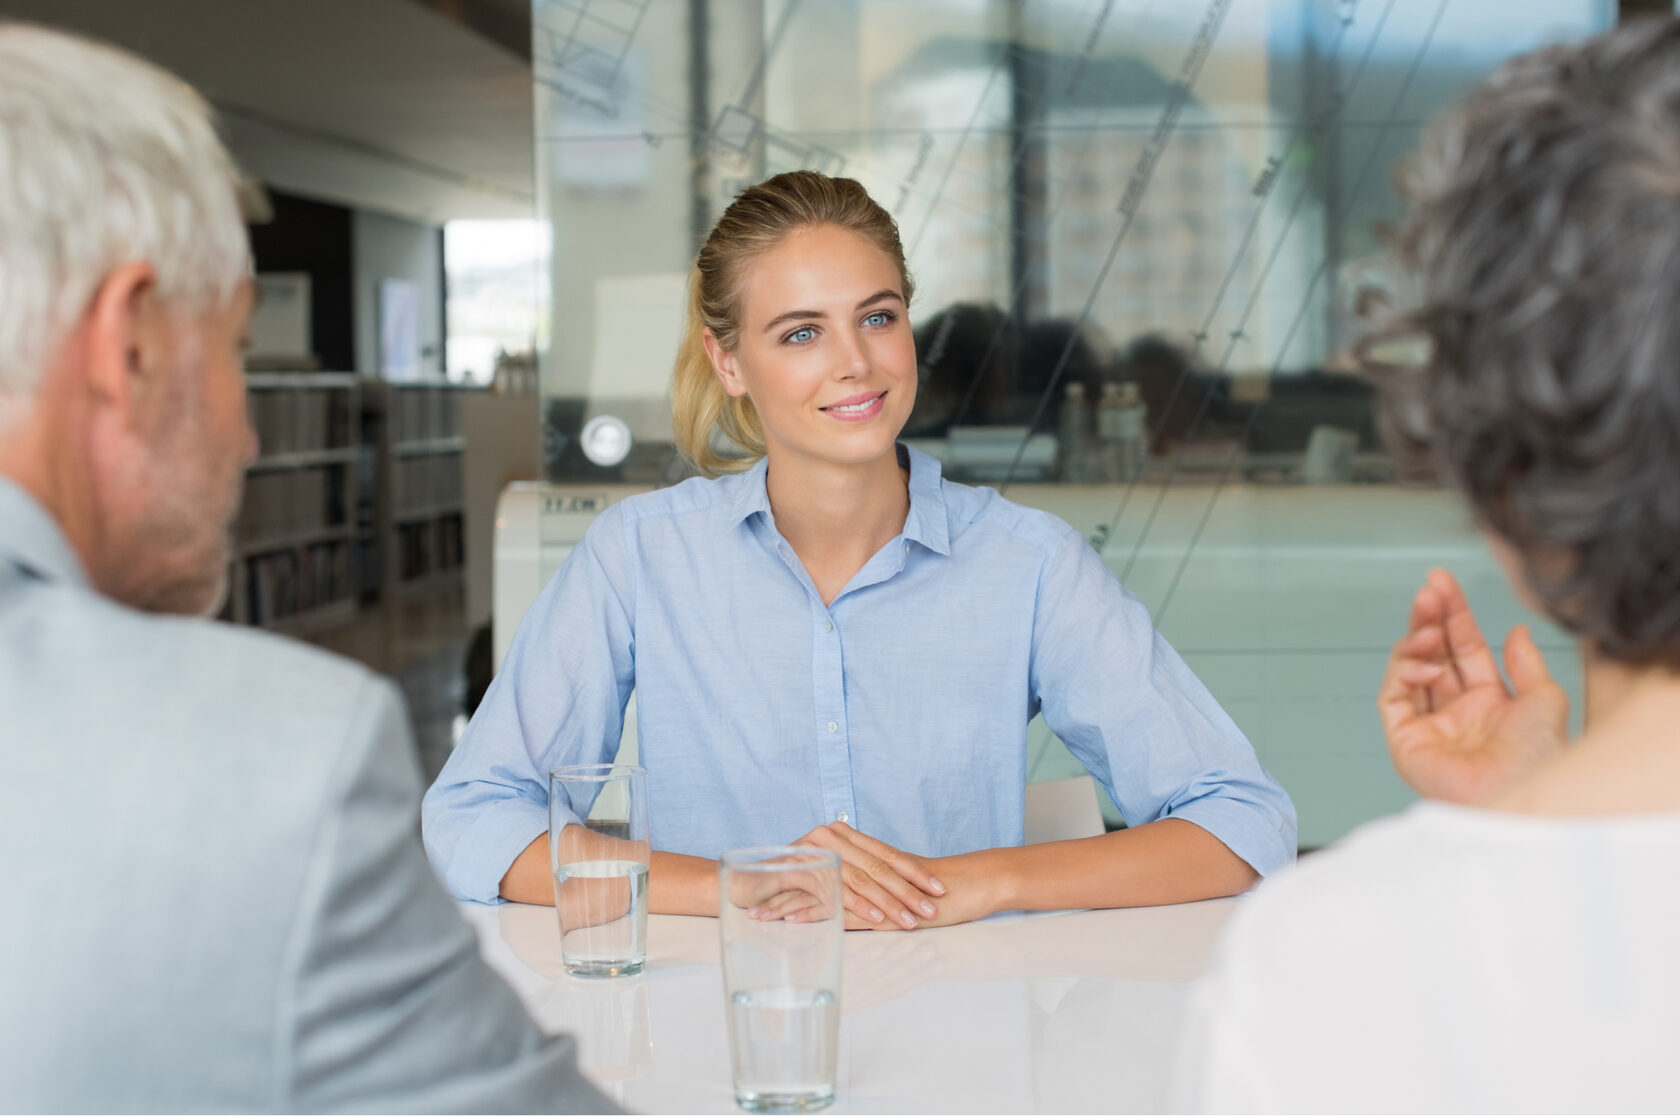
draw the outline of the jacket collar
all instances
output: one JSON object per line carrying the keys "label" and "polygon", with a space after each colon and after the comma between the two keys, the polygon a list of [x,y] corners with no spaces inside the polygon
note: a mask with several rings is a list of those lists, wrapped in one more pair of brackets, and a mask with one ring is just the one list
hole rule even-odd
{"label": "jacket collar", "polygon": [[90,583],[81,562],[57,523],[37,501],[20,486],[4,478],[0,478],[0,561],[8,562],[43,580],[68,582],[85,588]]}

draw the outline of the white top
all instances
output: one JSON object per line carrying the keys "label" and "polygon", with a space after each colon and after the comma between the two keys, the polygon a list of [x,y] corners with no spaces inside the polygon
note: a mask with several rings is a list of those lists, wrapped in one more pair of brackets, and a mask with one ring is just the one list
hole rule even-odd
{"label": "white top", "polygon": [[1180,1080],[1185,1107],[1218,1111],[1674,1111],[1680,1108],[1680,1080],[1672,1064],[1680,1022],[1680,815],[1582,819],[1537,818],[1428,803],[1368,826],[1261,887],[1236,917],[1192,1009]]}

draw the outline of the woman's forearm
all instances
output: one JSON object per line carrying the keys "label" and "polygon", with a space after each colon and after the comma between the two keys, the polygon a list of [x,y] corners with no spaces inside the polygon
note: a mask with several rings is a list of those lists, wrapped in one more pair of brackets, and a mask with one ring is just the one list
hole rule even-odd
{"label": "woman's forearm", "polygon": [[[717,915],[717,862],[704,858],[656,851],[652,853],[649,877],[649,909],[653,913]],[[554,900],[547,833],[533,840],[516,858],[501,880],[499,895],[508,901],[551,906]]]}
{"label": "woman's forearm", "polygon": [[553,885],[548,846],[548,834],[545,832],[532,841],[515,859],[502,878],[499,889],[499,896],[507,901],[541,905],[554,905]]}
{"label": "woman's forearm", "polygon": [[[1045,910],[1165,905],[1236,894],[1253,886],[1260,876],[1210,832],[1187,820],[1171,818],[1095,837],[1010,848],[991,849],[927,861],[948,889],[937,901],[938,916],[922,925],[944,925],[969,921],[1001,910]],[[716,862],[706,858],[656,851],[651,857],[649,909],[654,913],[716,916],[718,899]],[[553,902],[546,833],[532,842],[516,859],[501,882],[500,895],[510,901],[547,905]]]}
{"label": "woman's forearm", "polygon": [[717,860],[675,853],[656,851],[652,853],[649,880],[649,908],[651,913],[718,916],[718,873]]}
{"label": "woman's forearm", "polygon": [[1010,848],[989,849],[934,861],[950,892],[941,902],[940,922],[965,921],[1003,910],[1045,910],[1163,905],[1236,894],[1249,888],[1260,878],[1254,869],[1205,829],[1189,821],[1171,818],[1095,837]]}

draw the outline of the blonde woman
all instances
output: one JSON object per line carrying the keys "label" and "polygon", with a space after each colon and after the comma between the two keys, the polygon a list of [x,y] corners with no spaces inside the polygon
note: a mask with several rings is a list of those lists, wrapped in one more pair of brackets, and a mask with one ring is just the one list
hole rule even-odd
{"label": "blonde woman", "polygon": [[[610,760],[634,689],[653,825],[651,911],[716,914],[716,856],[738,846],[805,842],[840,852],[850,927],[907,928],[966,921],[1000,910],[1163,904],[1238,893],[1294,857],[1294,809],[1235,727],[1078,533],[1054,517],[942,478],[938,462],[896,443],[916,396],[917,364],[908,314],[914,292],[894,222],[855,181],[795,171],[744,191],[713,228],[693,268],[687,335],[672,379],[677,445],[706,476],[621,502],[602,514],[530,611],[479,711],[424,803],[424,834],[434,865],[459,898],[550,903],[546,771],[561,764]],[[1022,848],[1027,723],[1037,711],[1106,787],[1131,826],[1103,836]],[[719,456],[718,440],[744,448],[744,458]]]}

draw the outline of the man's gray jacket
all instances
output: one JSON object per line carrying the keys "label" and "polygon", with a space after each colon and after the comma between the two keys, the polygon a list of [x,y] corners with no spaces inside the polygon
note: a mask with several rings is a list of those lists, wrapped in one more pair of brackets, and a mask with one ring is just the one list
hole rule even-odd
{"label": "man's gray jacket", "polygon": [[432,875],[418,839],[419,779],[406,716],[394,687],[355,665],[265,634],[204,621],[143,615],[96,595],[57,525],[19,488],[0,479],[0,1033],[0,1110],[155,1110],[605,1111],[612,1105],[577,1077],[572,1039],[542,1035],[505,984],[482,963],[474,937]]}

